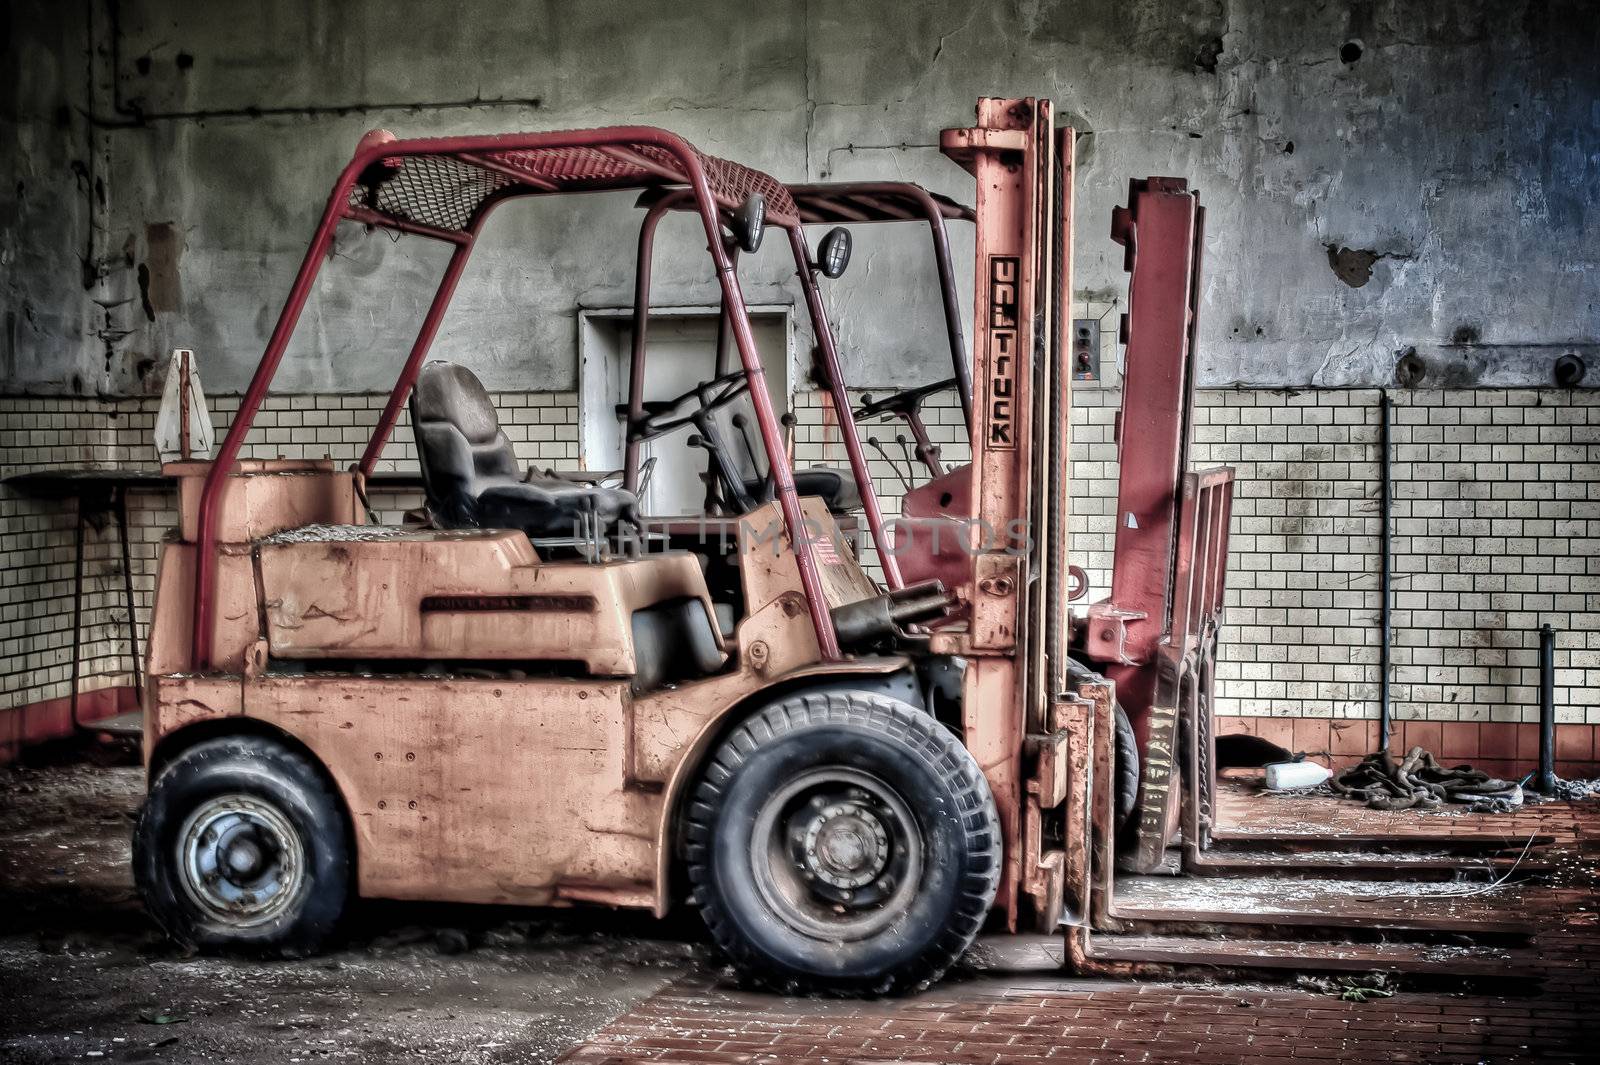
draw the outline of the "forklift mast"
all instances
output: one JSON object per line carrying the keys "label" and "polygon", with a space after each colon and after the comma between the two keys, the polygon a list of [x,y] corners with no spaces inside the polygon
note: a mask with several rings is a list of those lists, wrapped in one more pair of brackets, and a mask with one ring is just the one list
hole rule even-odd
{"label": "forklift mast", "polygon": [[[1123,396],[1118,526],[1110,598],[1091,607],[1087,629],[1069,613],[1072,580],[1068,556],[1071,382],[1073,130],[1055,128],[1048,100],[986,98],[979,102],[975,127],[944,131],[941,148],[977,179],[971,492],[970,622],[966,632],[938,632],[933,647],[966,659],[963,720],[968,745],[986,771],[1006,835],[1006,865],[996,902],[1011,927],[1050,931],[1085,918],[1089,904],[1089,870],[1109,868],[1109,854],[1092,858],[1091,775],[1109,791],[1109,766],[1091,766],[1108,739],[1111,703],[1121,699],[1143,748],[1139,853],[1160,856],[1172,832],[1171,787],[1181,702],[1207,715],[1224,570],[1231,471],[1187,473],[1200,216],[1195,197],[1175,178],[1135,182],[1133,203],[1117,212],[1112,235],[1127,247],[1131,316],[1123,321],[1127,351]],[[1073,654],[1103,664],[1106,679],[1084,686]]]}
{"label": "forklift mast", "polygon": [[1065,468],[1071,375],[1057,371],[1061,365],[1060,298],[1070,296],[1072,131],[1054,129],[1049,101],[984,98],[979,102],[976,127],[944,131],[941,149],[977,178],[976,211],[971,492],[970,619],[966,632],[937,634],[934,645],[966,659],[962,722],[968,747],[986,771],[1006,837],[1006,861],[996,902],[1011,930],[1018,926],[1023,885],[1034,900],[1033,923],[1050,924],[1062,898],[1062,855],[1044,855],[1040,810],[1058,810],[1064,797],[1053,783],[1043,794],[1027,780],[1042,747],[1065,747],[1065,735],[1053,740],[1049,707],[1066,686],[1066,485],[1050,471]]}
{"label": "forklift mast", "polygon": [[[1090,606],[1085,634],[1088,655],[1117,686],[1118,698],[1134,730],[1143,756],[1137,849],[1129,860],[1138,870],[1154,870],[1175,833],[1180,807],[1179,784],[1188,782],[1197,821],[1183,833],[1187,845],[1205,847],[1211,807],[1211,699],[1218,625],[1222,614],[1233,470],[1189,471],[1204,209],[1182,178],[1151,178],[1130,182],[1129,204],[1114,211],[1110,236],[1125,248],[1124,268],[1131,274],[1129,308],[1121,320],[1126,356],[1118,430],[1119,476],[1114,557],[1109,597]],[[1191,765],[1175,773],[1185,722],[1192,722],[1187,748]]]}

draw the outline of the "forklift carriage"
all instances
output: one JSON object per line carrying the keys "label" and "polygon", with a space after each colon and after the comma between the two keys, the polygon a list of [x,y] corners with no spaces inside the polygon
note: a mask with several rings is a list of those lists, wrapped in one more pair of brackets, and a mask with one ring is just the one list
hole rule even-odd
{"label": "forklift carriage", "polygon": [[[1171,320],[1130,353],[1125,423],[1140,443],[1140,473],[1124,458],[1121,500],[1141,537],[1119,548],[1111,598],[1074,619],[1066,542],[1073,132],[1054,129],[1048,101],[983,99],[976,128],[945,131],[942,149],[977,177],[977,264],[970,387],[942,224],[962,212],[904,186],[791,190],[760,172],[702,154],[673,133],[642,127],[402,141],[374,130],[340,175],[258,369],[214,461],[177,463],[183,525],[163,548],[149,649],[145,750],[151,786],[135,835],[135,877],[150,909],[172,935],[201,947],[310,950],[328,937],[351,896],[527,905],[603,904],[666,911],[686,895],[744,976],[780,989],[870,994],[926,986],[961,956],[984,925],[1068,934],[1074,959],[1085,959],[1091,907],[1104,904],[1115,852],[1114,774],[1119,700],[1145,745],[1137,852],[1160,854],[1175,836],[1177,729],[1204,729],[1221,603],[1231,471],[1186,472],[1199,214],[1192,193],[1151,180],[1173,218],[1189,218],[1173,245],[1140,227],[1133,309]],[[757,248],[764,221],[787,231],[860,501],[877,546],[885,534],[820,294],[804,224],[848,219],[866,203],[869,215],[928,219],[941,262],[953,362],[974,460],[921,486],[920,520],[1008,530],[998,542],[965,542],[958,564],[907,553],[881,553],[888,590],[879,590],[838,536],[848,507],[799,485],[765,383],[737,274],[737,251]],[[486,217],[505,199],[626,188],[643,193],[625,482],[519,471],[486,392],[463,368],[424,361]],[[361,460],[346,472],[327,462],[238,459],[338,225],[347,221],[448,242],[454,252]],[[755,486],[726,471],[715,506],[736,528],[736,605],[707,584],[708,557],[686,550],[639,550],[637,443],[688,424],[743,390],[750,395],[767,471]],[[652,231],[669,206],[699,215],[741,368],[662,406],[641,397]],[[429,526],[369,525],[364,484],[408,401],[428,498]],[[1139,226],[1159,214],[1136,201]],[[1135,393],[1135,362],[1151,375]]]}

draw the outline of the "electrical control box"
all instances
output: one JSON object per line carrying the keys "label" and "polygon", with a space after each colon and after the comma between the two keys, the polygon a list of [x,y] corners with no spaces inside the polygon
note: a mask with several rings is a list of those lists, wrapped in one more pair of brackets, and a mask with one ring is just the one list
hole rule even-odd
{"label": "electrical control box", "polygon": [[1091,318],[1074,319],[1071,360],[1071,374],[1074,381],[1100,381],[1100,330],[1098,320]]}

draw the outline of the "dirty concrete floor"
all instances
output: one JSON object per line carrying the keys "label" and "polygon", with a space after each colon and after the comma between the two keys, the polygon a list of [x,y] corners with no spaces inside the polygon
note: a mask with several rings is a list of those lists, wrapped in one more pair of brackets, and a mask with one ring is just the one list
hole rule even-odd
{"label": "dirty concrete floor", "polygon": [[272,1062],[359,1061],[367,1065],[434,1060],[470,1063],[536,1063],[549,1061],[680,974],[709,970],[710,962],[692,914],[678,924],[604,911],[515,911],[485,908],[361,904],[335,950],[297,962],[186,957],[161,936],[138,903],[129,872],[130,829],[144,788],[138,767],[79,764],[33,769],[0,767],[0,1062]]}
{"label": "dirty concrete floor", "polygon": [[[629,914],[360,903],[337,947],[312,960],[274,961],[187,957],[168,944],[144,915],[128,875],[129,837],[143,785],[137,767],[75,763],[36,769],[0,768],[0,1064],[51,1062],[489,1062],[628,1061],[1008,1061],[1026,1056],[1016,1043],[1043,1030],[1037,1055],[1081,1054],[1105,1061],[1285,1061],[1344,1055],[1350,1060],[1481,1061],[1580,1060],[1600,973],[1592,863],[1600,816],[1592,803],[1529,808],[1513,816],[1516,839],[1537,827],[1584,861],[1582,877],[1559,879],[1542,893],[1552,933],[1545,987],[1536,995],[1408,993],[1377,1002],[1346,1002],[1335,988],[1106,981],[1080,977],[983,974],[1032,962],[1003,956],[1024,946],[1021,940],[983,941],[972,964],[926,995],[873,1003],[785,1000],[737,991],[709,951],[693,913],[669,923]],[[1268,811],[1276,824],[1311,816],[1304,800],[1243,802],[1236,788],[1222,797],[1236,827],[1249,827],[1249,811]],[[1376,815],[1348,804],[1320,808],[1320,816],[1353,829]],[[1429,817],[1411,827],[1436,832],[1453,819]]]}

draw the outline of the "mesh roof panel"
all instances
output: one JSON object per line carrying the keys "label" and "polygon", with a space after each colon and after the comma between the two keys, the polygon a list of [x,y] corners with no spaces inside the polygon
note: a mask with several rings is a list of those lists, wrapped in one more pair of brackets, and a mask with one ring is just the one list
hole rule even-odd
{"label": "mesh roof panel", "polygon": [[[672,152],[652,144],[616,145],[614,150],[598,147],[564,147],[494,150],[451,154],[397,155],[383,159],[383,173],[364,175],[372,180],[353,186],[349,203],[370,208],[393,218],[448,230],[464,230],[490,198],[498,194],[642,187],[687,184],[687,177]],[[762,194],[770,216],[786,221],[798,218],[798,211],[786,187],[768,175],[748,167],[696,152],[714,198],[724,207],[735,207],[756,191]]]}

